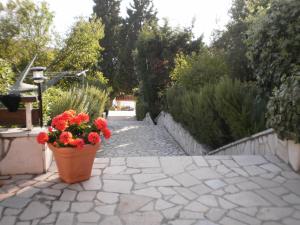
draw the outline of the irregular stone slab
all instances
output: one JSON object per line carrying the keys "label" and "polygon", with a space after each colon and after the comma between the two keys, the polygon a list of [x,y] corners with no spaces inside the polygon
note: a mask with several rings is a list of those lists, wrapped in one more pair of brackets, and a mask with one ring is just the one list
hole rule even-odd
{"label": "irregular stone slab", "polygon": [[180,211],[180,213],[179,217],[183,219],[204,219],[204,217],[203,213],[193,212],[182,210],[184,211]]}
{"label": "irregular stone slab", "polygon": [[226,210],[218,208],[211,208],[206,214],[206,216],[209,220],[214,221],[218,221],[223,217],[226,212]]}
{"label": "irregular stone slab", "polygon": [[0,206],[2,206],[12,208],[20,209],[24,207],[28,204],[29,201],[30,203],[30,199],[23,198],[17,197],[12,197],[8,198],[0,202]]}
{"label": "irregular stone slab", "polygon": [[262,206],[268,206],[271,204],[258,195],[252,192],[240,192],[240,193],[225,195],[224,198],[234,203],[245,207]]}
{"label": "irregular stone slab", "polygon": [[139,190],[133,192],[134,194],[146,196],[154,198],[161,198],[161,193],[157,191],[154,187],[152,187],[148,188]]}
{"label": "irregular stone slab", "polygon": [[180,174],[179,174],[175,176],[174,175],[174,179],[184,186],[187,187],[193,186],[197,184],[198,184],[202,183],[194,177],[188,173],[182,173]]}
{"label": "irregular stone slab", "polygon": [[0,224],[3,225],[13,225],[15,224],[16,218],[15,216],[5,216],[0,219]]}
{"label": "irregular stone slab", "polygon": [[58,217],[57,221],[55,225],[73,225],[74,223],[73,224],[74,219],[74,215],[73,213],[63,212],[65,213],[60,213]]}
{"label": "irregular stone slab", "polygon": [[205,180],[205,184],[211,188],[215,190],[223,187],[226,186],[226,182],[225,184],[222,180],[218,179],[215,179],[206,181]]}
{"label": "irregular stone slab", "polygon": [[126,166],[109,166],[111,167],[106,167],[103,172],[105,174],[120,174],[120,172],[124,171],[126,168]]}
{"label": "irregular stone slab", "polygon": [[261,223],[262,222],[254,217],[249,216],[239,212],[232,210],[227,214],[227,215],[232,218],[236,219],[244,223],[250,224],[253,225],[260,225]]}
{"label": "irregular stone slab", "polygon": [[60,198],[61,201],[74,201],[77,193],[76,191],[65,189],[62,194]]}
{"label": "irregular stone slab", "polygon": [[176,196],[172,197],[169,201],[173,202],[175,204],[181,205],[185,205],[189,203],[190,202],[183,197],[179,195],[174,195]]}
{"label": "irregular stone slab", "polygon": [[208,211],[209,209],[208,207],[196,201],[194,201],[192,202],[185,207],[186,210],[197,212],[201,212],[204,213]]}
{"label": "irregular stone slab", "polygon": [[208,167],[208,163],[206,161],[203,156],[194,156],[192,157],[198,167]]}
{"label": "irregular stone slab", "polygon": [[284,185],[284,186],[297,195],[300,196],[300,180],[288,180]]}
{"label": "irregular stone slab", "polygon": [[131,181],[112,180],[104,180],[104,183],[103,190],[107,192],[124,193],[130,193],[131,191],[132,185],[133,187],[133,182]]}
{"label": "irregular stone slab", "polygon": [[172,221],[168,224],[173,225],[190,225],[194,223],[195,221],[196,220],[192,220],[188,219],[190,220],[181,219],[177,219]]}
{"label": "irregular stone slab", "polygon": [[96,194],[96,191],[82,191],[78,193],[77,198],[78,201],[91,201],[95,198]]}
{"label": "irregular stone slab", "polygon": [[217,201],[215,196],[211,195],[203,195],[201,196],[196,200],[203,204],[211,207],[217,207],[218,205]]}
{"label": "irregular stone slab", "polygon": [[285,206],[288,204],[285,202],[279,197],[264,189],[262,190],[257,190],[256,193],[257,193],[262,197],[267,200],[275,206]]}
{"label": "irregular stone slab", "polygon": [[102,186],[102,184],[100,178],[101,177],[94,176],[96,177],[92,177],[88,180],[81,183],[83,186],[85,190],[100,190]]}
{"label": "irregular stone slab", "polygon": [[221,207],[221,208],[226,209],[231,209],[236,207],[236,205],[222,198],[217,198],[219,199],[219,203]]}
{"label": "irregular stone slab", "polygon": [[236,156],[232,156],[235,161],[241,166],[260,165],[268,162],[261,156],[259,155],[238,155]]}
{"label": "irregular stone slab", "polygon": [[257,215],[257,219],[258,218],[265,221],[272,220],[280,220],[292,214],[293,210],[292,208],[286,208],[280,207],[276,208],[274,207],[270,207],[268,208],[264,208],[260,209]]}
{"label": "irregular stone slab", "polygon": [[190,187],[191,191],[192,191],[199,195],[202,195],[207,193],[211,191],[212,190],[205,185],[203,184],[199,184],[201,185],[197,185],[191,188]]}
{"label": "irregular stone slab", "polygon": [[129,157],[131,158],[127,158],[127,167],[138,168],[149,168],[160,167],[159,161],[157,157]]}
{"label": "irregular stone slab", "polygon": [[187,199],[192,200],[196,199],[199,196],[190,190],[191,189],[180,187],[174,187],[174,189],[177,193],[181,195]]}
{"label": "irregular stone slab", "polygon": [[60,196],[61,194],[61,192],[62,191],[49,188],[45,188],[47,189],[43,189],[42,192],[44,194],[54,196]]}
{"label": "irregular stone slab", "polygon": [[157,201],[155,205],[155,209],[159,211],[160,210],[161,210],[173,207],[175,205],[171,203],[161,199],[160,199],[158,200]]}
{"label": "irregular stone slab", "polygon": [[144,206],[152,200],[152,199],[147,197],[134,195],[121,195],[120,198],[120,203],[118,207],[118,212],[121,214],[125,214],[136,211],[140,208]]}
{"label": "irregular stone slab", "polygon": [[166,175],[161,173],[153,174],[147,174],[141,173],[143,174],[137,174],[133,175],[133,178],[136,183],[144,183],[152,181],[157,180],[164,178],[166,178]]}
{"label": "irregular stone slab", "polygon": [[136,212],[136,213],[124,215],[121,216],[123,220],[124,220],[126,225],[160,225],[163,218],[160,213],[156,212],[146,212],[140,213]]}
{"label": "irregular stone slab", "polygon": [[91,202],[73,202],[71,206],[71,212],[87,212],[93,208],[93,203]]}
{"label": "irregular stone slab", "polygon": [[203,168],[197,170],[191,171],[188,172],[196,178],[201,180],[204,179],[212,179],[221,178],[221,175],[215,171],[215,170],[211,168],[207,168],[203,167]]}
{"label": "irregular stone slab", "polygon": [[245,208],[239,207],[241,208],[237,208],[235,209],[241,212],[249,215],[255,217],[255,216],[258,211],[257,207],[249,207]]}
{"label": "irregular stone slab", "polygon": [[[14,216],[20,213],[21,211],[21,209],[18,209],[6,208],[3,214],[3,215],[10,216]],[[1,214],[1,208],[0,210],[0,216]]]}
{"label": "irregular stone slab", "polygon": [[47,216],[47,217],[40,221],[42,222],[39,223],[44,224],[54,224],[54,223],[56,219],[56,215],[57,214],[53,213]]}
{"label": "irregular stone slab", "polygon": [[107,217],[98,225],[122,225],[122,223],[120,219],[118,218],[120,217],[115,216],[111,216],[113,217]]}
{"label": "irregular stone slab", "polygon": [[33,187],[29,187],[31,186],[27,187],[26,187],[17,192],[16,196],[24,198],[30,198],[37,193],[40,192],[40,189]]}
{"label": "irregular stone slab", "polygon": [[160,180],[149,182],[148,185],[151,186],[158,186],[162,187],[163,186],[172,186],[170,187],[176,186],[180,186],[180,184],[175,181],[175,180],[171,178],[168,178]]}
{"label": "irregular stone slab", "polygon": [[281,198],[284,198],[282,199],[289,203],[292,204],[300,204],[300,197],[294,194],[288,194],[290,195],[285,195]]}
{"label": "irregular stone slab", "polygon": [[182,208],[182,206],[174,206],[176,207],[169,208],[162,211],[163,214],[165,218],[171,220],[175,218],[177,215],[178,217],[179,212]]}
{"label": "irregular stone slab", "polygon": [[180,158],[178,157],[161,157],[160,160],[162,167],[163,170],[165,174],[173,175],[178,174],[184,172],[186,167],[191,164],[193,163],[193,162],[191,157],[181,156]]}
{"label": "irregular stone slab", "polygon": [[238,167],[240,166],[236,163],[234,162],[236,161],[234,161],[230,159],[231,160],[221,160],[224,165],[229,168],[233,168]]}
{"label": "irregular stone slab", "polygon": [[224,217],[224,219],[223,217],[219,223],[223,225],[246,225],[246,224],[239,221],[231,218],[229,217]]}
{"label": "irregular stone slab", "polygon": [[244,170],[252,176],[254,176],[266,173],[266,170],[263,169],[258,166],[252,165],[254,166],[247,166],[243,168]]}
{"label": "irregular stone slab", "polygon": [[259,185],[251,181],[246,181],[248,182],[244,182],[237,184],[236,184],[238,188],[240,188],[242,190],[250,190],[259,189],[260,187]]}
{"label": "irregular stone slab", "polygon": [[140,211],[153,211],[154,207],[154,202],[153,201],[149,203],[140,209]]}
{"label": "irregular stone slab", "polygon": [[279,186],[280,184],[271,180],[265,179],[267,178],[257,177],[251,177],[250,179],[257,184],[264,188],[268,188],[275,187]]}
{"label": "irregular stone slab", "polygon": [[70,202],[62,201],[54,201],[52,207],[52,212],[63,212],[68,210],[70,206]]}
{"label": "irregular stone slab", "polygon": [[96,211],[101,214],[106,215],[114,215],[114,210],[115,212],[116,205],[104,205],[102,206],[98,206],[95,208],[95,212]]}
{"label": "irregular stone slab", "polygon": [[48,215],[50,211],[48,207],[45,205],[39,202],[31,202],[25,209],[21,215],[20,214],[20,219],[23,220],[31,220],[47,216]]}
{"label": "irregular stone slab", "polygon": [[103,192],[99,192],[97,195],[97,197],[101,202],[110,204],[118,202],[119,196],[119,194],[115,193]]}
{"label": "irregular stone slab", "polygon": [[60,184],[56,184],[50,187],[53,189],[55,189],[59,190],[67,188],[69,185],[70,184],[64,183],[58,183]]}
{"label": "irregular stone slab", "polygon": [[95,223],[99,221],[101,217],[100,215],[94,212],[90,212],[86,213],[81,213],[77,215],[77,218],[79,222]]}
{"label": "irregular stone slab", "polygon": [[[220,225],[215,223],[214,223],[208,220],[201,220],[199,221],[195,224],[193,225]],[[235,225],[233,224],[232,224],[230,225]]]}
{"label": "irregular stone slab", "polygon": [[274,173],[278,173],[282,171],[282,169],[274,164],[270,163],[266,163],[268,164],[264,164],[260,166],[262,168],[269,171]]}

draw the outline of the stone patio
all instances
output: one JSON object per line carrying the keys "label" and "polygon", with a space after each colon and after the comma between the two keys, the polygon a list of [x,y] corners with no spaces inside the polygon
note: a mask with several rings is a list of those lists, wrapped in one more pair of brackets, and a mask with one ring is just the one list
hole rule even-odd
{"label": "stone patio", "polygon": [[201,157],[177,156],[175,157],[140,157],[118,158],[97,158],[94,164],[93,175],[90,180],[81,183],[70,185],[60,182],[54,165],[48,173],[39,176],[23,175],[8,177],[0,177],[3,185],[0,189],[0,225],[16,224],[20,225],[35,224],[89,224],[112,225],[220,225],[277,225],[281,224],[300,225],[300,176],[294,172],[285,164],[273,157],[264,158],[260,156],[213,156]]}

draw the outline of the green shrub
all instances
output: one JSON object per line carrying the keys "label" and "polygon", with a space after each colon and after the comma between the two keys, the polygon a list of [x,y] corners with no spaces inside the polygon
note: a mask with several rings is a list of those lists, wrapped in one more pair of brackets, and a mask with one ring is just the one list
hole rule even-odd
{"label": "green shrub", "polygon": [[207,50],[203,50],[200,54],[193,54],[189,56],[186,56],[182,54],[177,55],[176,61],[176,65],[174,69],[171,74],[172,80],[178,85],[190,90],[194,90],[196,91],[201,87],[209,83],[215,83],[222,77],[228,74],[228,68],[226,64],[223,56],[219,53],[211,52]]}
{"label": "green shrub", "polygon": [[11,85],[12,85],[14,81],[15,75],[12,70],[9,64],[4,60],[0,58],[0,94],[6,94],[10,86]]}
{"label": "green shrub", "polygon": [[73,109],[79,112],[85,112],[89,114],[91,120],[103,115],[104,107],[106,102],[108,98],[108,94],[103,90],[98,89],[92,86],[86,86],[84,87],[74,87],[70,90],[64,93],[64,96],[51,104],[49,108],[49,114],[51,118],[69,109]]}
{"label": "green shrub", "polygon": [[266,106],[265,101],[259,100],[257,97],[260,90],[254,84],[248,83],[243,83],[237,80],[233,80],[229,78],[224,78],[216,85],[215,94],[215,103],[216,109],[220,115],[226,123],[230,129],[230,132],[234,140],[249,136],[265,129],[265,110]]}
{"label": "green shrub", "polygon": [[299,127],[300,121],[300,76],[295,77],[291,77],[285,80],[281,86],[273,91],[273,97],[271,97],[268,103],[267,124],[270,127],[274,128],[279,135],[280,138],[285,139],[290,139],[294,140],[299,143],[300,141],[300,125]]}
{"label": "green shrub", "polygon": [[142,120],[145,118],[146,114],[148,111],[148,106],[143,100],[141,97],[138,97],[136,103],[136,116],[137,120],[141,121]]}
{"label": "green shrub", "polygon": [[215,108],[214,85],[208,85],[204,86],[199,92],[183,90],[177,87],[169,89],[167,94],[168,108],[169,111],[177,122],[180,122],[191,134],[197,140],[201,143],[213,148],[221,146],[231,141],[231,138],[229,134],[228,128],[221,117],[219,115]]}

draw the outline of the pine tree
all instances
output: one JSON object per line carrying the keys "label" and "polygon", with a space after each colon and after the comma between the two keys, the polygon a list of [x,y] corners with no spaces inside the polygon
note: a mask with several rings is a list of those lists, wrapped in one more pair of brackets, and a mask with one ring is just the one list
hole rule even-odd
{"label": "pine tree", "polygon": [[94,0],[95,5],[93,9],[94,13],[96,14],[97,18],[101,18],[102,22],[105,26],[104,32],[106,36],[100,41],[100,45],[105,49],[102,53],[102,59],[99,59],[99,65],[101,70],[108,79],[112,82],[114,74],[116,73],[117,64],[118,60],[118,54],[119,50],[118,49],[119,31],[121,23],[121,17],[119,16],[120,10],[120,0]]}

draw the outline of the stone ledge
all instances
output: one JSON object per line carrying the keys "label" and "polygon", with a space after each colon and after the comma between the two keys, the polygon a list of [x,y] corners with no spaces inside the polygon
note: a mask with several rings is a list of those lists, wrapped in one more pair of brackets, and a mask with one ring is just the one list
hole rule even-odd
{"label": "stone ledge", "polygon": [[29,130],[25,128],[0,128],[0,138],[8,138],[25,137],[32,137],[37,136],[37,134],[45,129],[46,128],[35,127],[31,130]]}

